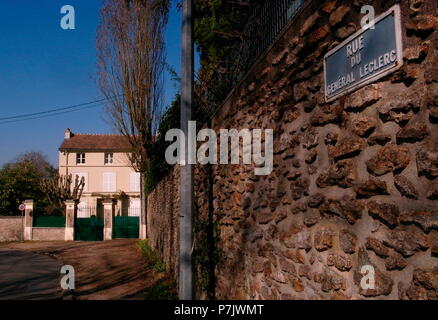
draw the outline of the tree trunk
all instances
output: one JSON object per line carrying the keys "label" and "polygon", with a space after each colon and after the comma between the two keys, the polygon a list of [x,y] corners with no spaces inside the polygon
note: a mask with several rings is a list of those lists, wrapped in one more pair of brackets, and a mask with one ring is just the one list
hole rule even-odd
{"label": "tree trunk", "polygon": [[140,230],[139,234],[141,240],[142,238],[143,240],[147,238],[147,197],[145,193],[145,183],[144,178],[145,180],[145,175],[142,171],[142,173],[140,173],[140,205],[141,209],[140,218]]}

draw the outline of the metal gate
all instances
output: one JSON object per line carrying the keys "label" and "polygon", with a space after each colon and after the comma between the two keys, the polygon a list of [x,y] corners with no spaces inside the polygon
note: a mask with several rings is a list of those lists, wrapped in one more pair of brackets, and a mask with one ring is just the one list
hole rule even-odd
{"label": "metal gate", "polygon": [[103,219],[95,216],[90,217],[92,218],[76,218],[74,227],[75,233],[75,240],[86,241],[103,241],[103,225],[104,227]]}
{"label": "metal gate", "polygon": [[115,216],[113,220],[113,238],[139,238],[139,217],[125,216]]}

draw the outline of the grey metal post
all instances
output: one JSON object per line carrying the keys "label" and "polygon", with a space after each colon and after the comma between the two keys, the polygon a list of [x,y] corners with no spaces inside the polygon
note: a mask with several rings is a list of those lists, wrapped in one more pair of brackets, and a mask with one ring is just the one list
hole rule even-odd
{"label": "grey metal post", "polygon": [[184,0],[182,22],[182,78],[181,111],[181,128],[184,133],[186,138],[186,142],[185,146],[186,150],[186,158],[185,165],[181,165],[180,170],[180,181],[181,187],[180,194],[181,198],[180,209],[179,240],[180,240],[179,273],[179,298],[182,300],[189,300],[193,298],[193,278],[192,255],[192,244],[193,240],[192,227],[193,199],[193,169],[192,165],[188,163],[188,123],[191,119],[192,115],[194,57],[193,34],[192,0]]}

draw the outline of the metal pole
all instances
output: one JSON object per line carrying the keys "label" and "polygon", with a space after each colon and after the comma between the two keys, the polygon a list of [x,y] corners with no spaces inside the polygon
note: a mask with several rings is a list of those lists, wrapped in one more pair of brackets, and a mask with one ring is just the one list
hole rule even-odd
{"label": "metal pole", "polygon": [[182,83],[181,106],[181,128],[186,137],[185,150],[186,159],[185,164],[180,166],[180,181],[181,187],[180,194],[181,198],[180,208],[179,241],[180,239],[179,276],[179,298],[182,300],[189,300],[193,298],[193,282],[192,249],[193,238],[192,229],[193,197],[193,167],[188,162],[189,149],[188,136],[188,121],[190,121],[192,116],[193,80],[194,58],[193,33],[192,0],[184,0],[183,8],[182,27]]}

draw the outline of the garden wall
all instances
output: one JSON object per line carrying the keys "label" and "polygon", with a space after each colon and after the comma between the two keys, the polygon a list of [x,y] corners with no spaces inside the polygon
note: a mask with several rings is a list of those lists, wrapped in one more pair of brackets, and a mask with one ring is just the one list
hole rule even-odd
{"label": "garden wall", "polygon": [[35,241],[64,241],[65,239],[65,228],[47,227],[33,227],[32,230],[32,240]]}
{"label": "garden wall", "polygon": [[13,241],[22,241],[24,236],[23,231],[24,230],[23,225],[23,217],[19,216],[0,216],[0,242]]}
{"label": "garden wall", "polygon": [[179,263],[178,250],[179,246],[178,241],[179,227],[178,222],[180,201],[179,188],[179,166],[174,166],[169,173],[148,196],[147,203],[147,237],[151,246],[159,253],[165,263],[170,269],[175,279],[178,277],[178,267]]}
{"label": "garden wall", "polygon": [[[195,172],[196,209],[201,219],[212,215],[217,227],[219,261],[215,268],[216,284],[214,291],[219,299],[438,299],[438,33],[437,5],[435,0],[401,2],[404,65],[400,70],[328,104],[324,99],[323,56],[332,48],[360,28],[361,5],[372,4],[379,15],[399,1],[313,1],[301,11],[267,54],[257,63],[231,95],[212,120],[211,127],[217,131],[223,128],[274,129],[274,170],[269,176],[255,176],[253,165],[213,165],[210,173],[204,166],[197,166]],[[177,249],[177,221],[179,196],[177,175],[173,171],[148,198],[148,228],[151,241],[171,264],[175,265]],[[361,289],[361,267],[371,264],[375,270],[375,289]],[[198,298],[206,297],[198,289]],[[195,250],[199,249],[200,241],[196,241]],[[208,186],[212,180],[212,191]]]}

